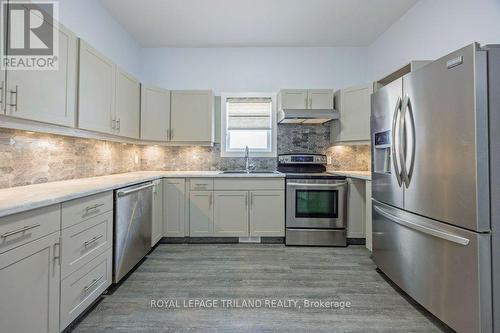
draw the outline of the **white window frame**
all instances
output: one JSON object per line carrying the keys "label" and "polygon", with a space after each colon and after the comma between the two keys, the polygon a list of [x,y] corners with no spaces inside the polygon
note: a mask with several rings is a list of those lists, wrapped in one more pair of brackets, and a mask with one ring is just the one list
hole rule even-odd
{"label": "white window frame", "polygon": [[250,149],[250,157],[277,157],[277,112],[276,110],[277,106],[276,102],[277,98],[277,94],[273,93],[257,92],[259,93],[239,92],[237,93],[221,93],[221,157],[244,157],[244,151],[227,151],[226,145],[227,135],[227,98],[250,98],[254,97],[259,98],[270,98],[272,102],[271,103],[271,152],[266,152]]}

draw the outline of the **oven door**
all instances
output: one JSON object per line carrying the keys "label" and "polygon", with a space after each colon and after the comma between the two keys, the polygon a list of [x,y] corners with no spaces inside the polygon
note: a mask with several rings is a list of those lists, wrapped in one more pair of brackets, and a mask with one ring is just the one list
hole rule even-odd
{"label": "oven door", "polygon": [[346,220],[345,216],[346,208],[346,191],[347,185],[345,181],[334,180],[296,179],[287,180],[286,219],[286,228],[293,228],[324,229],[342,228],[346,228]]}

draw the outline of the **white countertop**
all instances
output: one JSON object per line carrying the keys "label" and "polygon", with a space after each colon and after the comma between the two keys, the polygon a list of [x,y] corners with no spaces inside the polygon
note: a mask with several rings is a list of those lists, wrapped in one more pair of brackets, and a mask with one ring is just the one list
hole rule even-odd
{"label": "white countertop", "polygon": [[94,194],[117,189],[139,183],[161,178],[219,177],[230,178],[283,178],[286,176],[280,173],[274,174],[222,174],[221,171],[141,171],[126,173],[62,181],[0,189],[0,217],[51,205]]}
{"label": "white countertop", "polygon": [[340,171],[326,171],[329,173],[335,175],[345,176],[349,178],[354,178],[364,180],[371,180],[371,171],[346,171],[342,170]]}

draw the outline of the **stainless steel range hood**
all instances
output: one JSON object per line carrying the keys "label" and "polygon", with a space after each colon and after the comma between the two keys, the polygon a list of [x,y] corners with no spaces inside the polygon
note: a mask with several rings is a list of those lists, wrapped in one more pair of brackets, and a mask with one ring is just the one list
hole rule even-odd
{"label": "stainless steel range hood", "polygon": [[334,110],[312,109],[283,109],[278,112],[278,124],[322,124],[328,122],[332,120],[339,119],[339,113]]}

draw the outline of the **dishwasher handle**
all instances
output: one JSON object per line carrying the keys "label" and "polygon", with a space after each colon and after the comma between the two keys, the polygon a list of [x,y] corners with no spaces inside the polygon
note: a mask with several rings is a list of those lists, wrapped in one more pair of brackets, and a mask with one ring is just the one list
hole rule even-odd
{"label": "dishwasher handle", "polygon": [[142,190],[153,187],[155,185],[152,183],[148,183],[148,184],[128,190],[121,190],[117,191],[117,196],[120,197],[136,192]]}

